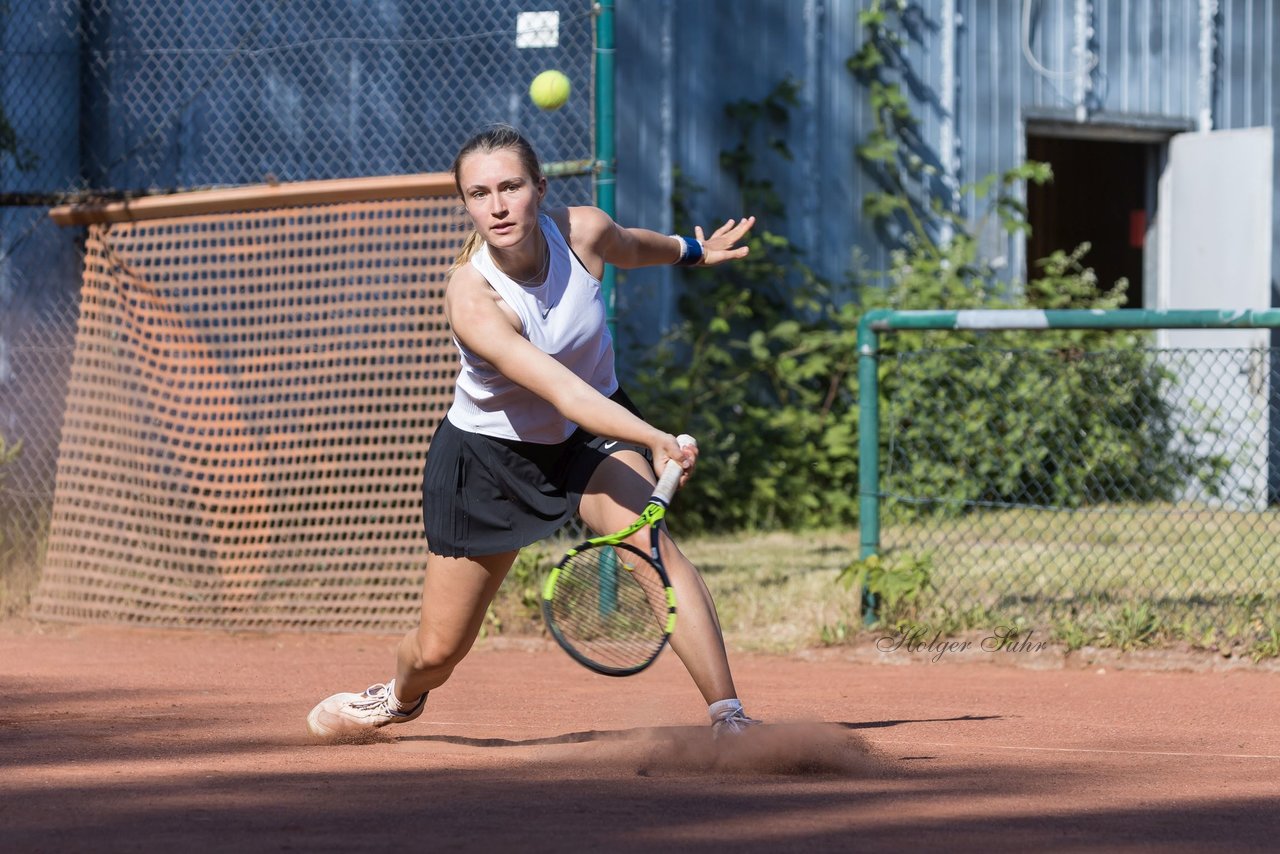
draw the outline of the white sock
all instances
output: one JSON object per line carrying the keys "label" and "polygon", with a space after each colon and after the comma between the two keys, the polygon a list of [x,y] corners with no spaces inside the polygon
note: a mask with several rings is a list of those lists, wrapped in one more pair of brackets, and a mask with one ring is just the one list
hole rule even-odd
{"label": "white sock", "polygon": [[388,691],[387,696],[384,702],[389,712],[398,715],[406,715],[412,712],[416,709],[426,696],[426,692],[417,699],[411,703],[405,703],[399,700],[395,692],[394,679],[387,685]]}
{"label": "white sock", "polygon": [[712,703],[708,706],[708,712],[713,723],[723,720],[735,714],[743,712],[743,706],[738,698],[730,698]]}

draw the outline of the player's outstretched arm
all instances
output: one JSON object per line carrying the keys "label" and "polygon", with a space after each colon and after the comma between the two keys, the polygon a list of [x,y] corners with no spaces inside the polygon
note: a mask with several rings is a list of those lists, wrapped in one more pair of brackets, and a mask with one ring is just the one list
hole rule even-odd
{"label": "player's outstretched arm", "polygon": [[728,220],[708,236],[699,225],[692,237],[662,234],[645,228],[620,226],[601,210],[594,208],[573,208],[570,213],[574,249],[598,258],[602,262],[626,269],[664,265],[711,266],[746,257],[750,248],[739,244],[755,224],[755,217]]}

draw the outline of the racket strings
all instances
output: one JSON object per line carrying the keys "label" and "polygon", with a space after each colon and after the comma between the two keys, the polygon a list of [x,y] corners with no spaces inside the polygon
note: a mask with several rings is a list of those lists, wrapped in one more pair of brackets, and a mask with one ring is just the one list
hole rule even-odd
{"label": "racket strings", "polygon": [[605,667],[625,669],[641,666],[656,656],[664,644],[668,605],[665,583],[654,565],[637,551],[598,547],[581,551],[562,562],[553,598],[550,602],[551,616],[563,637],[582,655]]}

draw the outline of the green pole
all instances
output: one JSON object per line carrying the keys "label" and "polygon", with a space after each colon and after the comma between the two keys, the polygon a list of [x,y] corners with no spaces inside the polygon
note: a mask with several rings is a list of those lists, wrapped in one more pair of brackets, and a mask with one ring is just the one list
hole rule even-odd
{"label": "green pole", "polygon": [[863,319],[875,333],[902,330],[965,330],[976,331],[1066,329],[1193,329],[1280,328],[1280,309],[1240,309],[1236,310],[1194,309],[1186,310],[1118,309],[1110,310],[1088,309],[1044,310],[1022,309],[993,309],[989,310],[874,310]]}
{"label": "green pole", "polygon": [[878,336],[871,324],[881,312],[871,311],[859,323],[857,336],[859,393],[859,491],[860,559],[869,557],[878,553],[880,532],[879,483],[878,388]]}
{"label": "green pole", "polygon": [[[594,193],[596,205],[612,218],[616,218],[615,133],[615,71],[614,0],[600,0],[596,3],[595,52],[595,145]],[[618,559],[612,547],[601,551],[599,610],[605,617],[616,609]],[[616,320],[616,269],[606,263],[601,280],[601,295],[605,306],[607,327],[614,342],[615,358],[618,350],[618,340]]]}
{"label": "green pole", "polygon": [[[857,337],[859,392],[859,494],[860,558],[865,559],[877,554],[880,545],[878,364],[879,359],[877,334],[871,324],[889,313],[884,310],[871,310],[859,322]],[[875,622],[876,599],[864,588],[862,596],[863,620],[868,626]]]}
{"label": "green pole", "polygon": [[[595,70],[595,169],[594,186],[596,206],[612,217],[616,217],[615,82],[614,0],[600,0],[596,4]],[[601,284],[608,328],[615,341],[615,354],[617,349],[616,309],[616,272],[612,265],[606,265]]]}

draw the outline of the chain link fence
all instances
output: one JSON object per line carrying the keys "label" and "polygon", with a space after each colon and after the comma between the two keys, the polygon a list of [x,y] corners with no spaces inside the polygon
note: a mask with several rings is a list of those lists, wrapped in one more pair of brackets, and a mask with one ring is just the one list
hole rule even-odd
{"label": "chain link fence", "polygon": [[882,555],[889,566],[924,583],[919,603],[932,619],[953,625],[1022,624],[1054,628],[1065,640],[1083,643],[1106,636],[1109,646],[1171,639],[1203,644],[1269,636],[1280,627],[1280,560],[1274,547],[1280,528],[1272,450],[1280,441],[1272,416],[1280,403],[1272,379],[1273,353],[1265,349],[1006,349],[974,347],[900,352],[882,355],[882,436],[886,453],[881,473]]}
{"label": "chain link fence", "polygon": [[0,412],[7,416],[0,428],[0,617],[23,606],[38,577],[50,519],[64,401],[62,396],[70,368],[75,330],[75,313],[64,303],[64,310],[26,318],[5,335],[0,350],[0,366],[11,379],[0,383]]}
{"label": "chain link fence", "polygon": [[[49,207],[70,201],[128,198],[155,193],[250,184],[446,171],[461,143],[476,129],[495,120],[514,124],[530,136],[551,177],[550,204],[589,204],[593,199],[595,7],[589,0],[549,0],[537,4],[448,0],[372,4],[350,0],[307,4],[269,0],[200,4],[155,3],[144,0],[11,0],[0,7],[0,608],[14,609],[26,601],[43,558],[77,321],[85,238],[83,229],[58,228],[48,217]],[[527,94],[535,75],[552,68],[565,72],[574,88],[567,104],[551,113],[536,109]]]}
{"label": "chain link fence", "polygon": [[[460,142],[480,124],[502,119],[525,129],[546,161],[578,161],[592,157],[592,69],[595,14],[591,3],[580,0],[527,3],[456,0],[369,4],[364,2],[282,3],[272,0],[198,4],[162,3],[140,0],[13,0],[6,4],[0,149],[5,155],[5,190],[35,193],[168,191],[238,184],[446,170]],[[568,105],[552,114],[537,110],[526,94],[534,75],[552,67],[562,70],[576,86]]]}

